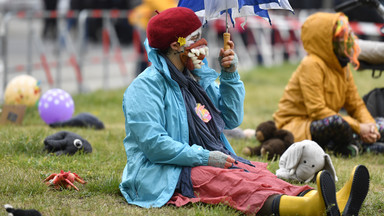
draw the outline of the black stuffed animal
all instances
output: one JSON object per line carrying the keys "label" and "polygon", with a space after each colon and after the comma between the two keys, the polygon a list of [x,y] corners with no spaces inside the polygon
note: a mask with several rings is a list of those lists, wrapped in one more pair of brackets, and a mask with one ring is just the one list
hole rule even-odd
{"label": "black stuffed animal", "polygon": [[49,126],[53,128],[62,127],[81,127],[99,129],[97,130],[103,129],[105,128],[103,122],[101,121],[96,117],[91,114],[87,113],[81,113],[76,116],[66,121],[57,122],[49,124]]}
{"label": "black stuffed animal", "polygon": [[9,216],[41,216],[41,213],[38,211],[34,209],[29,209],[25,210],[21,209],[16,209],[11,206],[12,205],[6,204],[5,203],[4,207],[8,213]]}
{"label": "black stuffed animal", "polygon": [[43,149],[49,152],[47,153],[54,153],[57,155],[63,155],[61,154],[71,155],[75,154],[77,151],[81,150],[86,153],[91,153],[92,151],[92,147],[90,143],[77,134],[71,132],[65,131],[61,131],[56,133],[45,138],[44,142],[45,148]]}
{"label": "black stuffed animal", "polygon": [[253,148],[248,146],[243,149],[243,154],[250,156],[256,155],[265,157],[266,155],[268,160],[270,160],[275,156],[281,156],[285,151],[288,147],[294,143],[294,137],[292,133],[286,130],[281,129],[277,129],[274,121],[269,121],[263,122],[258,125],[256,129],[256,138],[260,143],[260,145]]}

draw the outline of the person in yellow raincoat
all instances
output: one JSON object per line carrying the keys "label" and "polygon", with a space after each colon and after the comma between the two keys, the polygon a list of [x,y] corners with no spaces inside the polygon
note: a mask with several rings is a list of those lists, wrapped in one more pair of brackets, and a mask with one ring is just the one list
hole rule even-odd
{"label": "person in yellow raincoat", "polygon": [[135,30],[134,43],[136,51],[139,55],[139,59],[136,66],[136,75],[140,74],[148,65],[147,55],[146,54],[145,49],[143,44],[146,38],[146,31],[147,25],[151,17],[155,15],[156,11],[160,12],[166,9],[177,6],[177,0],[142,0],[142,2],[132,9],[131,13],[128,16],[128,20],[131,25],[134,26]]}
{"label": "person in yellow raincoat", "polygon": [[[302,27],[301,38],[307,54],[291,77],[278,104],[278,110],[272,115],[278,128],[287,130],[292,132],[296,142],[306,139],[313,140],[325,149],[332,150],[336,155],[353,156],[359,153],[359,143],[373,143],[381,138],[376,122],[367,109],[363,101],[359,95],[351,72],[348,63],[352,63],[356,67],[360,66],[357,57],[360,50],[356,42],[357,38],[351,30],[347,17],[342,13],[330,13],[318,12],[307,18]],[[348,115],[340,114],[343,107]],[[382,128],[383,122],[381,121],[377,124]]]}

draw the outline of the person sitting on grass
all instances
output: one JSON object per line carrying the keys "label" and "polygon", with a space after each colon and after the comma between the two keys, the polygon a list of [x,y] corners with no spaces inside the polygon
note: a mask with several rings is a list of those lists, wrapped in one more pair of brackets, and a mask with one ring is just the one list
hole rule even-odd
{"label": "person sitting on grass", "polygon": [[[307,139],[315,141],[325,149],[333,151],[335,155],[356,156],[359,152],[359,147],[361,143],[371,144],[379,140],[384,134],[384,118],[377,118],[377,123],[367,109],[365,103],[359,95],[351,72],[348,66],[350,62],[358,68],[359,62],[357,58],[359,51],[357,40],[349,25],[348,18],[342,13],[330,13],[318,12],[307,18],[302,27],[301,38],[307,54],[291,77],[278,104],[278,110],[272,115],[278,128],[290,131],[294,134],[296,142]],[[346,111],[350,115],[344,115],[342,110]]]}
{"label": "person sitting on grass", "polygon": [[[317,176],[317,191],[307,185],[300,186],[291,184],[277,177],[267,169],[267,164],[248,160],[236,155],[223,133],[224,128],[232,129],[240,125],[243,119],[243,107],[245,91],[237,69],[238,60],[234,51],[234,43],[229,41],[230,50],[220,49],[219,60],[221,67],[220,74],[208,67],[205,57],[208,53],[207,41],[201,37],[201,22],[192,10],[180,7],[165,10],[151,18],[147,27],[147,38],[145,45],[151,65],[133,80],[124,93],[122,106],[125,118],[125,126],[126,136],[123,141],[127,158],[120,185],[120,190],[128,203],[146,208],[159,207],[166,205],[184,206],[188,203],[201,202],[211,204],[224,203],[246,214],[276,215],[340,215],[340,211],[349,215],[358,213],[368,191],[369,183],[369,173],[365,166],[356,166],[349,181],[337,194],[333,178],[328,171],[321,171]],[[220,85],[214,81],[219,77]]]}

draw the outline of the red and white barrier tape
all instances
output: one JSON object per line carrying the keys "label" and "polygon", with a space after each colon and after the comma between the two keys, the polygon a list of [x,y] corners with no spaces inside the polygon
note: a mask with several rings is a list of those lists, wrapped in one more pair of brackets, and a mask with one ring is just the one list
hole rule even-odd
{"label": "red and white barrier tape", "polygon": [[377,23],[359,22],[350,22],[350,25],[354,33],[360,35],[380,36],[384,36],[384,32],[382,32],[384,28],[384,23]]}
{"label": "red and white barrier tape", "polygon": [[[251,17],[247,17],[245,28],[269,28],[280,31],[283,30],[300,31],[302,23],[299,19],[291,16],[274,16],[271,26],[266,20],[259,17],[253,16]],[[384,23],[351,22],[350,24],[353,31],[359,35],[380,36],[384,36],[383,28]],[[88,17],[96,18],[100,18],[108,14],[112,18],[122,17],[126,18],[130,10],[88,10]],[[17,13],[17,18],[27,18],[31,17],[38,18],[42,18],[46,17],[53,18],[59,17],[57,11],[44,11],[34,12],[33,14],[29,14],[25,11],[21,11]],[[41,63],[36,63],[32,65],[33,69],[44,69],[47,75],[47,79],[49,83],[53,82],[52,77],[50,74],[50,67],[54,67],[58,64],[55,61],[48,64],[45,56],[41,56]],[[120,48],[118,46],[115,50],[115,54],[111,60],[119,64],[122,75],[126,75],[127,72]],[[111,45],[110,44],[110,36],[107,31],[103,30],[103,50],[104,54],[109,53]],[[74,56],[71,56],[67,63],[67,64],[75,68],[77,78],[80,83],[82,79],[79,66]],[[225,28],[225,22],[223,19],[219,19],[210,23],[219,31]],[[73,18],[78,16],[79,12],[71,10],[66,13],[64,17]],[[10,68],[17,72],[25,71],[26,67],[25,65],[16,65],[16,66]],[[237,18],[235,29],[242,31],[240,24],[246,19],[242,18]],[[282,39],[279,35],[278,39],[282,42],[288,43],[298,38],[292,38],[292,36]],[[134,42],[136,53],[129,57],[130,60],[137,59],[138,51],[137,43]],[[90,59],[92,63],[97,63],[101,62],[100,57],[94,57]],[[134,41],[138,40],[137,36],[134,31]]]}
{"label": "red and white barrier tape", "polygon": [[[278,15],[273,17],[273,18],[271,27],[268,22],[260,17],[254,16],[247,17],[247,26],[251,27],[258,26],[269,27],[273,29],[285,29],[296,30],[301,28],[302,22],[298,19],[294,17],[290,16],[280,16]],[[351,22],[351,26],[353,30],[356,34],[363,35],[384,36],[384,33],[382,29],[384,25],[384,23],[353,22]],[[101,18],[107,15],[112,18],[126,18],[130,12],[130,10],[121,10],[113,9],[111,10],[88,10],[88,17],[93,18]],[[59,16],[58,11],[34,11],[30,12],[26,11],[20,11],[16,13],[16,17],[21,19],[28,18],[58,18]],[[79,15],[79,11],[73,10],[68,10],[62,17],[69,18],[75,18]],[[219,19],[215,23],[216,27],[225,28],[225,23],[223,19]],[[237,29],[241,28],[240,25],[246,18],[237,18],[236,21],[237,22],[236,27]]]}
{"label": "red and white barrier tape", "polygon": [[[129,10],[120,10],[115,9],[111,10],[85,10],[88,11],[88,17],[93,18],[101,18],[107,15],[112,18],[126,18],[130,12]],[[53,11],[18,11],[15,16],[20,19],[31,18],[56,18],[60,17],[59,12],[55,10],[51,10]],[[68,18],[75,18],[79,15],[79,11],[75,10],[69,10],[61,17]]]}
{"label": "red and white barrier tape", "polygon": [[[136,53],[129,54],[125,56],[121,53],[121,50],[117,51],[116,51],[114,55],[109,58],[110,62],[118,64],[122,74],[124,75],[127,73],[127,69],[122,69],[122,62],[124,62],[124,59],[128,59],[129,62],[135,61],[138,57]],[[35,70],[39,70],[43,69],[44,70],[46,66],[47,67],[50,74],[50,69],[57,67],[58,63],[57,61],[48,61],[45,57],[44,62],[36,62],[31,65],[31,68]],[[27,69],[27,65],[23,64],[19,64],[12,66],[8,67],[10,72],[25,72]],[[63,66],[69,67],[73,67],[75,70],[79,70],[78,65],[73,59],[72,55],[69,59],[64,62],[63,61]],[[97,56],[93,56],[88,58],[88,61],[92,64],[102,64],[102,61],[103,57]],[[76,73],[76,76],[78,80],[79,81],[83,79],[77,76],[80,73]]]}
{"label": "red and white barrier tape", "polygon": [[[265,20],[259,17],[253,16],[251,17],[247,17],[245,28],[268,28],[276,30],[300,30],[303,22],[296,18],[291,16],[274,16],[273,20],[271,25]],[[359,35],[380,36],[384,36],[384,23],[355,22],[350,22],[351,27],[354,32]],[[224,28],[225,30],[225,21],[220,19],[216,21],[215,26],[221,29]],[[240,24],[246,19],[242,18],[238,18],[236,21],[235,29],[242,31]]]}

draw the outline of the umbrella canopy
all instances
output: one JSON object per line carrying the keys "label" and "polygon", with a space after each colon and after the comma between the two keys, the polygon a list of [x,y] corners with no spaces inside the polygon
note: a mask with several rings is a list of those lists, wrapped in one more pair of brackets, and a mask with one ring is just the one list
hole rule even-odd
{"label": "umbrella canopy", "polygon": [[[230,38],[230,34],[228,32],[228,23],[227,18],[229,14],[231,21],[234,26],[235,22],[235,18],[240,17],[255,16],[253,15],[259,16],[269,21],[271,25],[271,21],[268,12],[269,9],[284,9],[293,12],[293,10],[288,1],[289,0],[180,0],[177,7],[185,7],[189,8],[195,12],[197,16],[201,19],[202,23],[205,24],[210,20],[219,18],[223,13],[226,13],[226,31],[223,36],[224,38],[224,50],[230,49],[229,48],[228,42]],[[244,21],[243,26],[246,21]]]}
{"label": "umbrella canopy", "polygon": [[236,23],[234,22],[235,18],[240,17],[255,16],[253,15],[259,16],[269,21],[271,25],[271,21],[268,12],[269,9],[284,9],[293,12],[293,10],[288,1],[289,0],[180,0],[178,4],[179,7],[186,7],[192,9],[196,14],[200,18],[204,24],[208,21],[219,18],[223,13],[227,13],[230,17],[232,24]]}

